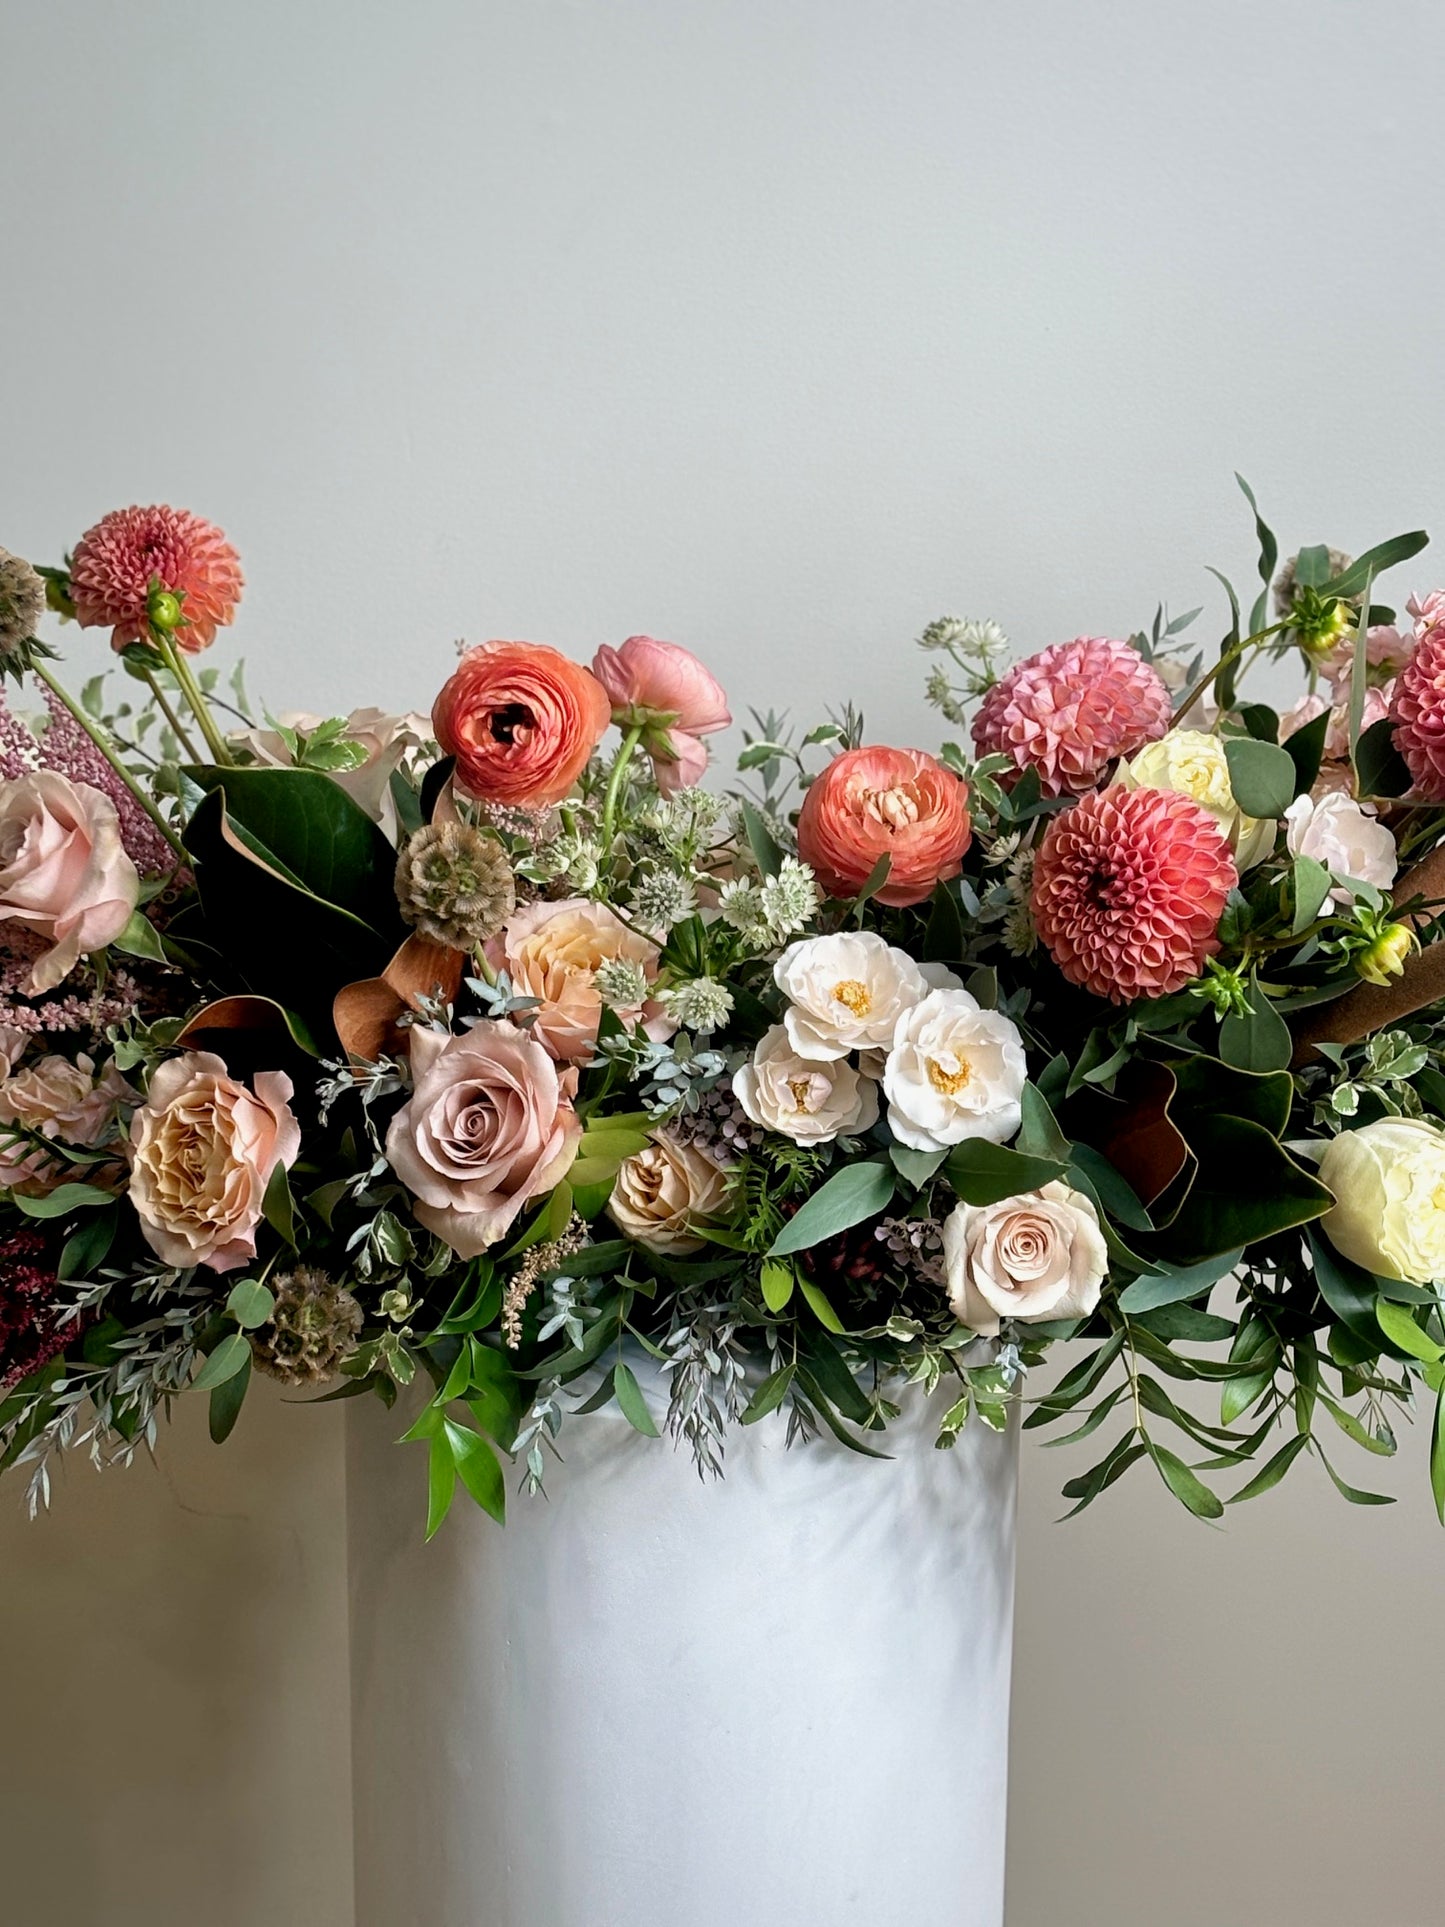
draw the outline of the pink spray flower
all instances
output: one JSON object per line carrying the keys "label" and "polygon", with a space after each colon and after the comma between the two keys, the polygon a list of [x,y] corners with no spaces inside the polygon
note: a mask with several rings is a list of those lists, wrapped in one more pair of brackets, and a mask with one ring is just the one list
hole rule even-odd
{"label": "pink spray flower", "polygon": [[1036,768],[1045,795],[1080,794],[1094,787],[1112,763],[1166,734],[1172,720],[1171,696],[1159,672],[1124,641],[1087,637],[1051,646],[1015,665],[984,695],[971,732],[980,755],[1001,754],[1009,758],[1020,772]]}
{"label": "pink spray flower", "polygon": [[702,781],[709,753],[700,738],[728,727],[732,720],[723,688],[695,656],[677,644],[645,636],[632,636],[618,650],[604,644],[597,652],[591,669],[611,700],[614,723],[624,729],[641,726],[643,745],[652,759],[658,786],[667,794]]}
{"label": "pink spray flower", "polygon": [[152,586],[180,600],[180,624],[172,631],[179,649],[195,655],[214,641],[217,629],[232,622],[244,583],[237,553],[218,528],[191,513],[162,505],[128,508],[107,514],[79,540],[71,565],[71,593],[80,626],[111,626],[113,647],[118,651],[150,636]]}
{"label": "pink spray flower", "polygon": [[1393,740],[1409,771],[1416,793],[1433,802],[1445,801],[1445,612],[1433,618],[1421,618],[1422,633],[1415,652],[1396,680],[1391,708],[1395,723]]}

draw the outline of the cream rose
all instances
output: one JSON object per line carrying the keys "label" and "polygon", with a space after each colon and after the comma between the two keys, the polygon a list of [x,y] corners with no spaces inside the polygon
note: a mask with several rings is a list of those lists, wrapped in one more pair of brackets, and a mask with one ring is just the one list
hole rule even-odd
{"label": "cream rose", "polygon": [[898,1020],[883,1076],[891,1132],[903,1145],[922,1150],[943,1149],[975,1136],[1000,1144],[1014,1135],[1021,1123],[1021,1096],[1027,1073],[1024,1049],[1017,1027],[1002,1014],[984,1010],[969,992],[959,987],[934,990]]}
{"label": "cream rose", "polygon": [[[113,1127],[122,1103],[139,1103],[141,1094],[130,1086],[110,1061],[97,1078],[93,1060],[83,1053],[75,1060],[52,1054],[40,1058],[0,1081],[0,1185],[39,1193],[50,1189],[73,1173],[70,1163],[48,1155],[33,1139],[37,1136],[84,1149],[99,1145]],[[74,1175],[89,1176],[89,1168]]]}
{"label": "cream rose", "polygon": [[726,1199],[726,1173],[710,1158],[693,1146],[682,1144],[665,1132],[659,1132],[645,1148],[623,1161],[606,1210],[623,1235],[653,1252],[680,1256],[701,1249],[707,1241],[696,1235],[695,1225],[719,1214]]}
{"label": "cream rose", "polygon": [[853,1051],[888,1046],[900,1016],[923,998],[929,987],[917,962],[873,932],[860,931],[810,937],[789,945],[774,966],[774,980],[790,1002],[783,1019],[792,1048],[804,1058],[823,1060],[841,1058]]}
{"label": "cream rose", "polygon": [[1334,1194],[1337,1204],[1322,1218],[1322,1229],[1338,1251],[1370,1272],[1424,1286],[1445,1281],[1445,1130],[1422,1119],[1387,1117],[1338,1135],[1327,1144],[1319,1166],[1319,1178]]}
{"label": "cream rose", "polygon": [[1338,904],[1347,905],[1353,897],[1344,880],[1351,879],[1386,891],[1394,881],[1398,866],[1395,840],[1390,830],[1377,820],[1373,808],[1359,804],[1347,791],[1333,790],[1317,799],[1305,794],[1295,799],[1285,813],[1286,843],[1291,856],[1314,858],[1339,880],[1331,895]]}
{"label": "cream rose", "polygon": [[[594,979],[600,965],[617,958],[637,963],[650,983],[657,975],[659,952],[657,945],[631,929],[606,905],[582,897],[532,904],[512,915],[500,936],[486,947],[494,966],[505,968],[518,994],[540,999],[532,1031],[553,1056],[567,1061],[589,1057],[595,1046],[603,1004]],[[675,1029],[659,1005],[650,1001],[618,1012],[625,1022],[641,1021],[650,1038],[665,1038]]]}
{"label": "cream rose", "polygon": [[1216,735],[1199,730],[1175,728],[1162,738],[1147,745],[1121,767],[1115,780],[1126,787],[1168,790],[1188,795],[1212,815],[1229,841],[1241,871],[1262,860],[1274,845],[1276,823],[1271,819],[1255,819],[1243,813],[1235,801],[1223,743]]}
{"label": "cream rose", "polygon": [[794,1048],[783,1025],[774,1025],[756,1045],[752,1059],[733,1074],[733,1091],[740,1105],[751,1121],[804,1145],[829,1143],[840,1135],[864,1132],[875,1122],[879,1111],[876,1086],[843,1060],[803,1058]]}
{"label": "cream rose", "polygon": [[454,1037],[420,1025],[409,1032],[414,1091],[389,1126],[385,1149],[393,1170],[413,1195],[416,1218],[462,1257],[474,1257],[502,1238],[527,1203],[555,1188],[574,1159],[582,1128],[571,1103],[576,1087],[577,1071],[561,1072],[541,1044],[509,1022],[487,1020]]}
{"label": "cream rose", "polygon": [[99,790],[47,769],[0,783],[0,922],[18,923],[51,946],[33,965],[27,993],[35,996],[56,987],[83,956],[104,947],[123,931],[138,901],[140,882],[136,867],[124,850],[116,808]]}
{"label": "cream rose", "polygon": [[300,1149],[300,1128],[288,1104],[294,1087],[283,1072],[258,1072],[252,1090],[229,1075],[221,1057],[208,1052],[189,1052],[161,1064],[152,1077],[146,1100],[132,1118],[130,1196],[148,1243],[167,1265],[185,1268],[203,1265],[218,1272],[229,1272],[255,1256],[255,1232],[262,1219],[266,1189],[278,1164],[290,1168]]}
{"label": "cream rose", "polygon": [[950,1304],[959,1323],[984,1336],[997,1336],[1003,1317],[1027,1322],[1085,1316],[1096,1307],[1108,1264],[1107,1248],[1095,1206],[1085,1195],[1056,1180],[1038,1190],[980,1208],[960,1203],[944,1222],[943,1237],[946,1281]]}

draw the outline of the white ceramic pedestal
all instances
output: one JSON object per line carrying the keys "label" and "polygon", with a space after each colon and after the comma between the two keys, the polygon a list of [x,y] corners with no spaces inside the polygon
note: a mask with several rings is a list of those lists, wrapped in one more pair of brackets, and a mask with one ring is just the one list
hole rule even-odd
{"label": "white ceramic pedestal", "polygon": [[[892,1463],[865,1461],[828,1439],[786,1451],[780,1416],[730,1435],[725,1480],[701,1484],[687,1452],[634,1434],[614,1407],[566,1424],[545,1500],[511,1497],[505,1531],[459,1498],[438,1539],[424,1546],[425,1448],[392,1444],[402,1424],[376,1407],[351,1407],[348,1471],[357,1927],[1002,1927],[1017,1442],[971,1422],[953,1452],[936,1451],[921,1399],[886,1437]],[[656,1382],[643,1382],[654,1411],[664,1407]]]}

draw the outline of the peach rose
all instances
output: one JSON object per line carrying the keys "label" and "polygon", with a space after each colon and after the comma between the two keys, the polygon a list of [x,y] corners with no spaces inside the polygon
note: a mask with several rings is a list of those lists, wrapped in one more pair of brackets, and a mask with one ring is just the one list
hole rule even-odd
{"label": "peach rose", "polygon": [[507,806],[533,808],[560,801],[571,788],[610,722],[611,708],[606,692],[588,670],[547,646],[524,642],[492,641],[468,651],[436,699],[432,719],[436,740],[444,752],[455,757],[458,787],[478,799]]}
{"label": "peach rose", "polygon": [[0,1186],[33,1194],[47,1192],[68,1177],[88,1178],[94,1175],[93,1165],[78,1169],[62,1158],[48,1156],[34,1141],[36,1136],[90,1149],[105,1140],[123,1103],[140,1101],[140,1093],[130,1086],[110,1061],[97,1078],[93,1059],[83,1054],[74,1060],[49,1053],[0,1081]]}
{"label": "peach rose", "polygon": [[[618,958],[637,963],[650,983],[658,975],[658,946],[631,929],[606,905],[583,898],[534,902],[511,917],[500,936],[486,946],[490,962],[507,971],[518,994],[541,999],[531,1031],[553,1056],[567,1061],[588,1058],[596,1042],[603,1004],[594,979],[601,964]],[[642,1021],[650,1038],[664,1038],[675,1028],[657,1003],[650,1002],[618,1010],[624,1022]]]}
{"label": "peach rose", "polygon": [[51,946],[33,965],[27,993],[34,996],[54,988],[74,968],[80,957],[108,945],[125,927],[138,901],[140,882],[136,867],[124,850],[115,804],[98,790],[53,771],[39,770],[18,779],[0,782],[0,922],[17,922]]}
{"label": "peach rose", "polygon": [[597,652],[591,668],[612,702],[612,720],[622,729],[643,728],[642,743],[651,758],[658,786],[665,794],[702,781],[709,754],[701,737],[728,727],[732,721],[723,689],[698,659],[679,645],[645,636],[633,636],[616,649],[604,645]]}
{"label": "peach rose", "polygon": [[387,1155],[400,1181],[413,1193],[415,1215],[424,1226],[463,1257],[474,1257],[504,1236],[527,1202],[552,1190],[574,1160],[582,1129],[571,1102],[578,1080],[576,1071],[562,1072],[537,1042],[506,1020],[484,1020],[457,1037],[419,1026],[410,1031],[413,1096],[391,1121],[386,1143]]}
{"label": "peach rose", "polygon": [[257,1073],[253,1091],[229,1075],[223,1060],[211,1052],[188,1052],[162,1063],[152,1076],[146,1102],[132,1117],[130,1194],[147,1241],[165,1263],[182,1269],[203,1265],[224,1274],[255,1257],[255,1232],[261,1221],[266,1190],[278,1164],[290,1168],[300,1149],[300,1128],[288,1104],[294,1090],[289,1076],[277,1071]]}
{"label": "peach rose", "polygon": [[606,1211],[625,1236],[647,1249],[663,1255],[682,1256],[703,1249],[707,1241],[697,1234],[696,1226],[717,1216],[727,1200],[727,1176],[721,1167],[700,1150],[659,1131],[643,1149],[622,1162]]}
{"label": "peach rose", "polygon": [[884,853],[890,857],[890,873],[877,901],[890,906],[909,906],[923,901],[939,881],[957,876],[971,837],[967,784],[923,751],[867,747],[845,752],[834,759],[806,791],[798,824],[799,855],[811,866],[830,895],[843,899],[857,894]]}

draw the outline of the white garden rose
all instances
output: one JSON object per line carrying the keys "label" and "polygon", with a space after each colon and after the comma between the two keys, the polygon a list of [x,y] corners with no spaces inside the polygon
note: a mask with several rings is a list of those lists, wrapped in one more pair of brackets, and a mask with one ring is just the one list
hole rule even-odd
{"label": "white garden rose", "polygon": [[1340,1134],[1327,1145],[1319,1165],[1319,1177],[1338,1200],[1320,1223],[1336,1250],[1371,1272],[1423,1286],[1445,1281],[1445,1130],[1422,1119],[1388,1117]]}
{"label": "white garden rose", "polygon": [[790,944],[774,966],[775,981],[789,1001],[783,1020],[792,1046],[803,1057],[820,1060],[838,1059],[855,1050],[889,1047],[899,1015],[920,1001],[930,987],[920,967],[907,953],[891,945],[874,932],[858,931],[811,937]]}
{"label": "white garden rose", "polygon": [[733,1075],[733,1091],[742,1109],[753,1122],[802,1144],[826,1144],[841,1134],[854,1134],[868,1129],[878,1118],[877,1087],[844,1060],[805,1058],[795,1050],[783,1025],[774,1025],[758,1043],[751,1060]]}
{"label": "white garden rose", "polygon": [[1276,826],[1273,819],[1256,819],[1245,814],[1235,800],[1223,743],[1218,736],[1201,730],[1176,728],[1157,741],[1148,744],[1120,768],[1116,780],[1126,787],[1175,791],[1191,797],[1213,817],[1229,841],[1240,872],[1261,861],[1274,845]]}
{"label": "white garden rose", "polygon": [[608,1213],[623,1234],[645,1248],[666,1255],[683,1255],[701,1250],[707,1240],[696,1234],[696,1225],[716,1216],[726,1202],[727,1178],[721,1167],[701,1151],[661,1131],[643,1149],[623,1161],[607,1206]]}
{"label": "white garden rose", "polygon": [[1352,894],[1342,880],[1349,879],[1385,890],[1394,882],[1398,866],[1395,840],[1389,829],[1377,820],[1373,807],[1363,806],[1344,790],[1332,790],[1317,799],[1307,794],[1297,797],[1285,813],[1286,843],[1291,856],[1313,858],[1340,881],[1332,893],[1336,902],[1347,906]]}
{"label": "white garden rose", "polygon": [[1020,1099],[1027,1074],[1025,1054],[1018,1028],[1002,1014],[985,1010],[965,988],[946,988],[932,991],[899,1018],[883,1075],[891,1132],[900,1143],[919,1150],[943,1149],[973,1136],[1001,1144],[1013,1136],[1021,1123]]}
{"label": "white garden rose", "polygon": [[980,1207],[959,1203],[943,1226],[945,1275],[950,1304],[959,1323],[984,1336],[997,1336],[1002,1317],[1028,1322],[1085,1316],[1097,1306],[1108,1263],[1107,1247],[1095,1207],[1088,1197],[1057,1180],[1039,1190]]}

